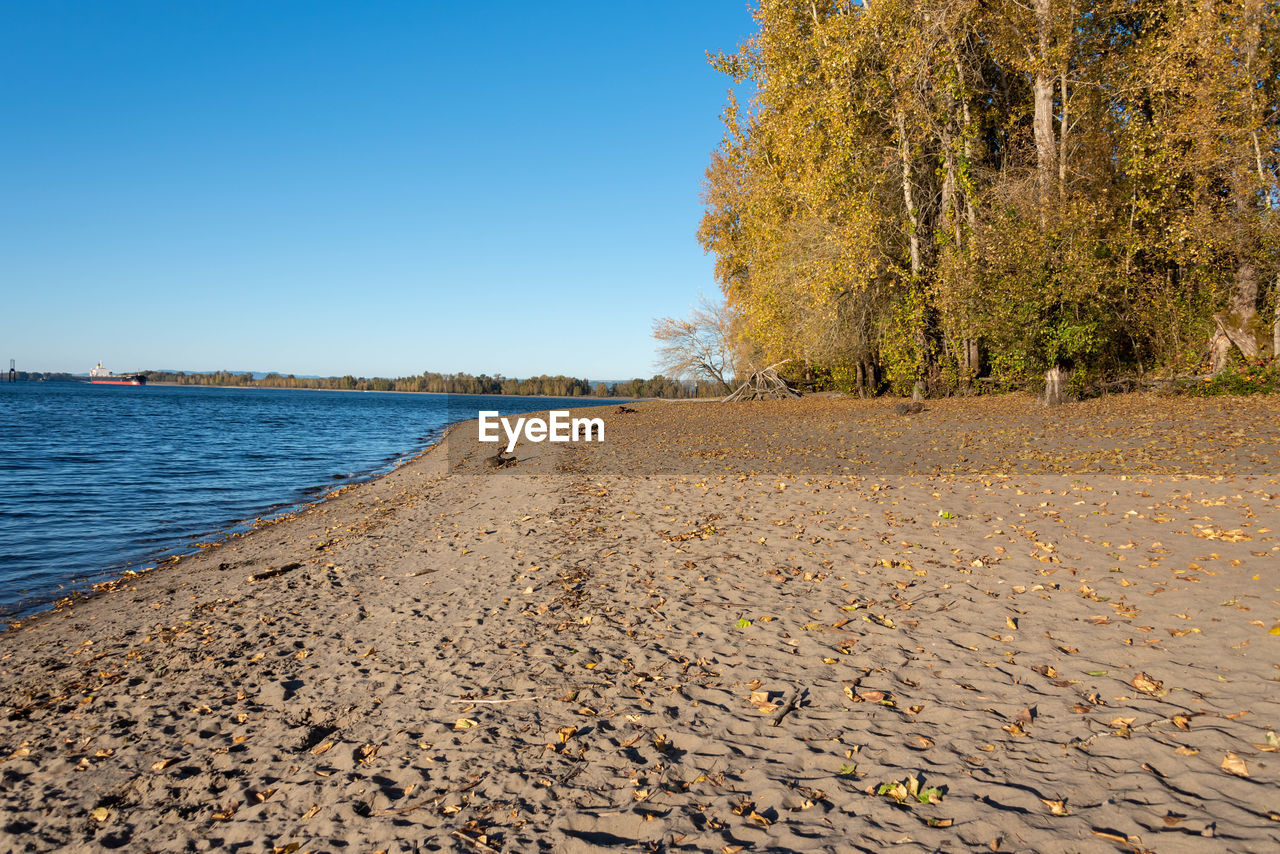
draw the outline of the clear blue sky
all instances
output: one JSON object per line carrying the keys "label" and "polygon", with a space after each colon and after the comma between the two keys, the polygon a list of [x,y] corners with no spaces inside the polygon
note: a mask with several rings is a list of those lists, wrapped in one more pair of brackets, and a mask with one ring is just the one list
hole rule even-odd
{"label": "clear blue sky", "polygon": [[746,0],[604,0],[367,2],[0,0],[0,356],[27,370],[87,371],[98,359],[117,372],[147,368],[276,370],[301,374],[409,375],[428,370],[621,378],[653,374],[652,318],[687,312],[700,291],[716,293],[711,261],[695,242],[702,172],[721,135],[719,116],[729,81],[706,65],[705,50],[734,49],[753,29]]}

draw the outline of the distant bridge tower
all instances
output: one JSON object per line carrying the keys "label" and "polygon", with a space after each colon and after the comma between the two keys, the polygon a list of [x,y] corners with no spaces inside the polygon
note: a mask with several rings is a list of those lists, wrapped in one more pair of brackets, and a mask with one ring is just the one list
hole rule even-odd
{"label": "distant bridge tower", "polygon": [[16,382],[17,375],[16,368],[16,360],[11,358],[10,362],[10,366],[8,376],[9,382]]}

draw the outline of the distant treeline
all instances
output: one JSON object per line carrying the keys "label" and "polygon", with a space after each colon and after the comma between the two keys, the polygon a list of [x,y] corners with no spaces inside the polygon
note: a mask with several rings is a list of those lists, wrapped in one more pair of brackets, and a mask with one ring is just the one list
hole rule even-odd
{"label": "distant treeline", "polygon": [[[16,371],[16,381],[84,381],[85,377],[78,377],[72,374],[64,372],[40,372]],[[7,380],[8,376],[7,370],[0,372],[0,380]]]}
{"label": "distant treeline", "polygon": [[541,376],[519,379],[485,375],[425,373],[416,376],[393,378],[344,376],[340,377],[312,378],[271,373],[258,380],[250,373],[215,372],[199,373],[145,371],[149,382],[185,385],[338,390],[424,392],[455,394],[576,397],[585,396],[630,398],[652,397],[681,398],[718,396],[727,393],[723,387],[685,383],[659,375],[647,380],[638,378],[610,384],[565,376]]}

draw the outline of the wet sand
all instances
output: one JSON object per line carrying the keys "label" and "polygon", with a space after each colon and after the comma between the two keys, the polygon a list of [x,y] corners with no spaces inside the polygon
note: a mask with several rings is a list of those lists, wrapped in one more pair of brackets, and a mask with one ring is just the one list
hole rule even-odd
{"label": "wet sand", "polygon": [[749,850],[1264,851],[1280,848],[1280,668],[1280,478],[1275,460],[1280,404],[1263,399],[1193,401],[1134,396],[1046,410],[1021,397],[942,401],[907,419],[892,415],[892,402],[818,399],[764,404],[642,403],[633,414],[606,408],[606,442],[598,446],[520,445],[516,467],[486,471],[472,424],[453,430],[440,447],[379,480],[346,489],[308,510],[23,622],[0,636],[0,850],[309,851]]}

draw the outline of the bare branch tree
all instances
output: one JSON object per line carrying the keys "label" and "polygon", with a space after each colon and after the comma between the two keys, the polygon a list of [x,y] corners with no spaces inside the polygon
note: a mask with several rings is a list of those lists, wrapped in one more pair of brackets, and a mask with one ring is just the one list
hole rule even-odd
{"label": "bare branch tree", "polygon": [[734,372],[735,354],[732,315],[726,304],[721,301],[714,302],[702,295],[688,318],[663,317],[654,321],[652,334],[661,344],[658,350],[657,366],[661,373],[673,378],[711,381],[727,388]]}

